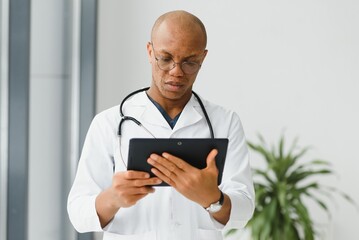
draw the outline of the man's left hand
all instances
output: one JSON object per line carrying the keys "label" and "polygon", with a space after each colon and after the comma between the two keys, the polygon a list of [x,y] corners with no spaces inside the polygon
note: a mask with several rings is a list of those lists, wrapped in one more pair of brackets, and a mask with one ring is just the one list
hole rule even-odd
{"label": "man's left hand", "polygon": [[203,169],[198,169],[192,166],[183,160],[167,153],[163,153],[162,156],[152,153],[147,162],[155,168],[150,169],[155,175],[163,181],[174,187],[176,190],[189,199],[199,204],[203,207],[207,207],[212,203],[218,201],[220,197],[220,191],[217,185],[218,171],[216,165],[215,158],[218,152],[215,148],[208,155],[206,160],[207,166]]}

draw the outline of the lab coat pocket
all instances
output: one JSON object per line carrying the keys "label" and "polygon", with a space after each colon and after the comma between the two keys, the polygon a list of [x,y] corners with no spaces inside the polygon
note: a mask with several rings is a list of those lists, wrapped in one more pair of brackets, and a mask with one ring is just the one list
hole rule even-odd
{"label": "lab coat pocket", "polygon": [[198,239],[201,240],[219,240],[223,239],[222,234],[220,231],[215,230],[199,229],[198,230]]}
{"label": "lab coat pocket", "polygon": [[113,233],[108,232],[104,232],[104,235],[103,240],[156,240],[156,232],[154,231],[149,231],[151,232],[147,232],[139,234],[124,235]]}

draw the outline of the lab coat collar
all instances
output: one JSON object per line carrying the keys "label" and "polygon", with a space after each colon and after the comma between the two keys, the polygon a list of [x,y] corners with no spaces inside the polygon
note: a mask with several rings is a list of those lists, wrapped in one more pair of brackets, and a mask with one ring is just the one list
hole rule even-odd
{"label": "lab coat collar", "polygon": [[[140,120],[141,122],[166,128],[171,129],[169,125],[165,119],[155,105],[150,101],[145,92],[141,92],[133,97],[131,103],[132,105],[143,106],[143,112],[140,116]],[[201,111],[200,106],[196,98],[192,94],[191,98],[185,106],[173,130],[176,131],[184,127],[194,124],[202,119],[202,115],[197,111]]]}
{"label": "lab coat collar", "polygon": [[196,123],[202,119],[203,118],[199,111],[201,111],[200,105],[194,95],[192,93],[192,95],[189,101],[185,106],[173,130],[174,131],[176,131],[180,129],[191,125]]}

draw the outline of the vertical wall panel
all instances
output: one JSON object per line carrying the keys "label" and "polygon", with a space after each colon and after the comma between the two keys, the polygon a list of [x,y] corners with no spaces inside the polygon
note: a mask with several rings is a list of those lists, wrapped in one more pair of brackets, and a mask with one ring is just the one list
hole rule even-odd
{"label": "vertical wall panel", "polygon": [[0,239],[6,239],[7,227],[7,192],[8,162],[8,42],[9,4],[8,0],[0,0],[0,214]]}
{"label": "vertical wall panel", "polygon": [[83,142],[92,119],[95,114],[95,103],[96,97],[95,92],[96,82],[96,55],[97,13],[97,0],[90,0],[88,1],[82,1],[81,14],[81,53],[80,76],[80,147],[82,147]]}
{"label": "vertical wall panel", "polygon": [[[95,102],[96,98],[95,94],[96,80],[96,55],[97,13],[97,0],[89,0],[87,1],[81,1],[81,33],[80,47],[81,51],[80,54],[80,96],[79,121],[79,149],[81,149],[89,126],[95,114]],[[86,233],[84,234],[79,234],[78,239],[81,240],[91,240],[94,238],[93,233]]]}
{"label": "vertical wall panel", "polygon": [[27,239],[27,211],[28,189],[28,131],[29,109],[29,56],[30,34],[30,1],[26,0],[11,0],[9,7],[9,69],[9,123],[8,160],[8,202],[7,240],[23,240]]}

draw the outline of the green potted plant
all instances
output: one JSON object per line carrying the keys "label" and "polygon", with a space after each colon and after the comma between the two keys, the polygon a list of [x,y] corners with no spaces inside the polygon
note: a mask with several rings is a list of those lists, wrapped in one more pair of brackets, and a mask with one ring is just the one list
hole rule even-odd
{"label": "green potted plant", "polygon": [[332,187],[328,187],[321,185],[316,177],[333,174],[330,164],[324,160],[300,161],[309,149],[308,147],[302,148],[298,148],[296,138],[289,150],[285,151],[285,140],[283,136],[280,139],[278,146],[269,147],[266,143],[262,136],[259,135],[260,144],[256,144],[249,142],[248,144],[251,149],[258,153],[265,159],[266,167],[263,169],[253,169],[254,173],[254,182],[256,194],[256,208],[253,217],[249,222],[247,226],[251,233],[252,240],[295,240],[303,239],[310,240],[315,238],[316,232],[314,223],[306,205],[305,199],[311,199],[320,207],[329,214],[329,209],[326,201],[334,192],[338,193],[350,202],[353,202],[349,196],[339,191]]}

